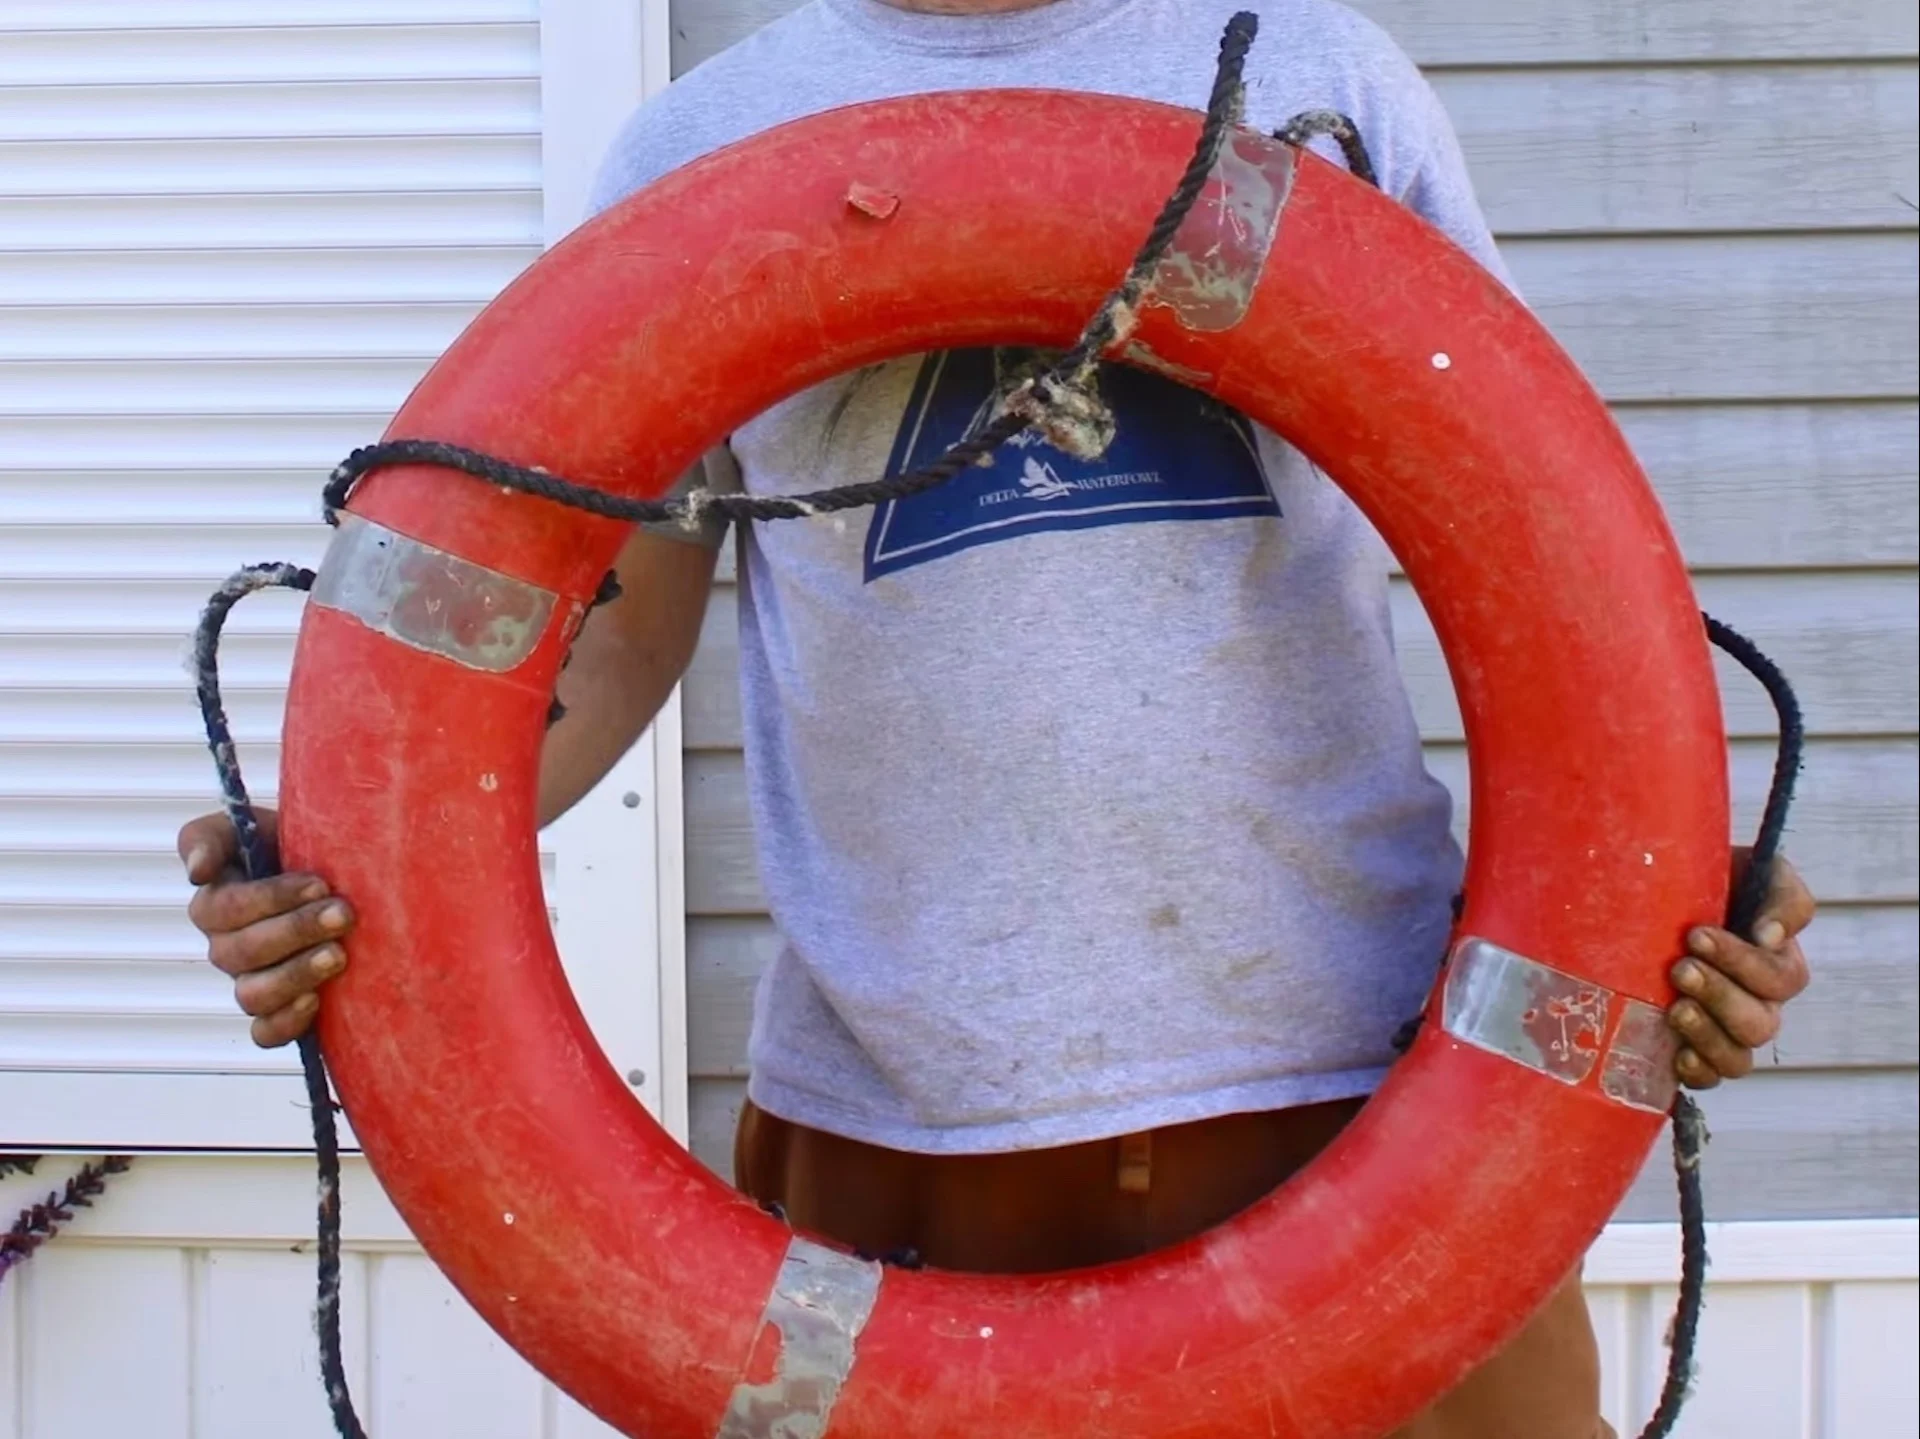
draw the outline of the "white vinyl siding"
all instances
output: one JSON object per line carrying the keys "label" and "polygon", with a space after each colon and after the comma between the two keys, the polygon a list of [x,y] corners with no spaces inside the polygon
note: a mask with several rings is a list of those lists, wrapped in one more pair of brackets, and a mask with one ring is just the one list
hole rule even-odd
{"label": "white vinyl siding", "polygon": [[[243,563],[272,558],[315,563],[325,543],[317,489],[339,457],[378,436],[420,375],[486,302],[578,219],[604,143],[665,57],[658,6],[525,0],[315,0],[269,5],[228,0],[0,0],[0,1145],[296,1147],[309,1141],[293,1051],[259,1052],[189,925],[173,832],[216,798],[184,656],[197,612],[215,583]],[[548,895],[565,911],[568,967],[609,1052],[676,1129],[684,1124],[680,1065],[662,1062],[682,1006],[661,1010],[660,949],[679,950],[677,891],[656,932],[661,830],[677,834],[677,761],[658,777],[650,738],[613,780],[647,802],[632,810],[603,794],[545,838]],[[222,656],[228,703],[255,796],[273,800],[286,671],[301,607],[296,596],[266,594],[238,608]]]}
{"label": "white vinyl siding", "polygon": [[[299,1158],[145,1158],[61,1238],[0,1285],[0,1439],[331,1439],[312,1349],[311,1167]],[[1715,1264],[1700,1352],[1700,1383],[1677,1432],[1680,1439],[1920,1439],[1920,1403],[1913,1358],[1920,1336],[1920,1259],[1913,1219],[1714,1225],[1708,1240]],[[611,1439],[611,1433],[543,1383],[472,1314],[417,1248],[358,1160],[348,1162],[344,1195],[344,1321],[349,1381],[373,1439]],[[1636,1433],[1659,1393],[1678,1257],[1675,1225],[1615,1225],[1587,1256],[1586,1278],[1602,1352],[1604,1411],[1624,1436]],[[0,1214],[35,1186],[20,1177],[0,1181]],[[49,1182],[78,1159],[42,1167]]]}
{"label": "white vinyl siding", "polygon": [[[99,1204],[0,1285],[0,1439],[335,1439],[318,1372],[313,1329],[312,1164],[300,1158],[146,1156],[116,1182]],[[347,1160],[343,1189],[342,1345],[355,1407],[373,1439],[617,1439],[617,1435],[539,1376],[484,1324],[416,1245],[360,1160]],[[78,1167],[79,1156],[47,1160],[37,1175],[0,1179],[0,1210],[8,1214]]]}

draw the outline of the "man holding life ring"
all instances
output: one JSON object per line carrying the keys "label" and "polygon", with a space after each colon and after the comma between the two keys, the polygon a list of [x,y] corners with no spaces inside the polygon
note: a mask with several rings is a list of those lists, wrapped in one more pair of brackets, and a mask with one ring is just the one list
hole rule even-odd
{"label": "man holding life ring", "polygon": [[[1155,1249],[1226,1219],[1308,1162],[1358,1109],[1392,1062],[1394,1032],[1419,1008],[1446,940],[1462,862],[1391,651],[1385,550],[1338,488],[1276,437],[1170,378],[1114,367],[1100,381],[1119,435],[1099,460],[1078,459],[1027,435],[944,488],[854,515],[752,530],[739,536],[744,746],[764,884],[783,942],[761,983],[750,1050],[752,1077],[736,1140],[736,1183],[804,1227],[877,1255],[910,1250],[937,1267],[1017,1273],[1089,1265]],[[1019,86],[1091,90],[1184,104],[1206,91],[1228,4],[1210,0],[815,0],[689,75],[636,114],[606,159],[596,209],[731,141],[828,107],[921,91]],[[1448,122],[1421,75],[1381,32],[1330,0],[1255,4],[1275,37],[1248,69],[1247,123],[1267,131],[1308,108],[1351,114],[1371,148],[1381,186],[1505,279]],[[952,442],[1035,355],[1006,349],[935,354],[864,369],[798,395],[738,430],[688,483],[760,493],[793,493],[917,467]],[[548,734],[540,775],[543,822],[577,802],[637,738],[680,678],[698,637],[722,532],[636,531],[618,563],[626,593],[590,618],[559,688],[569,715]],[[239,881],[227,821],[208,816],[181,831],[194,915],[262,1045],[286,1044],[313,1021],[320,985],[343,969],[353,910],[312,874]],[[1696,930],[1674,968],[1680,1079],[1699,1088],[1744,1075],[1808,976],[1797,941],[1814,904],[1783,863],[1752,945],[1718,928]],[[1591,1439],[1600,1434],[1596,1346],[1576,1273],[1509,1347],[1405,1429],[1400,1439]]]}

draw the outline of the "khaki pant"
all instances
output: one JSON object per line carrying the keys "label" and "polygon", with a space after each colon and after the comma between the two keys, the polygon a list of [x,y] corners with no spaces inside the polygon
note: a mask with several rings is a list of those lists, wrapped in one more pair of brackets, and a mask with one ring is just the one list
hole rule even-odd
{"label": "khaki pant", "polygon": [[[1050,1149],[978,1156],[925,1156],[883,1149],[796,1125],[746,1105],[735,1138],[736,1185],[752,1199],[781,1205],[791,1223],[872,1255],[914,1250],[929,1266],[978,1272],[1017,1273],[1072,1268],[1131,1257],[1191,1236],[1243,1210],[1308,1162],[1359,1109],[1359,1100],[1270,1113],[1230,1116],[1126,1138]],[[1388,1439],[1616,1439],[1600,1415],[1597,1347],[1577,1270],[1511,1344],[1437,1404]]]}

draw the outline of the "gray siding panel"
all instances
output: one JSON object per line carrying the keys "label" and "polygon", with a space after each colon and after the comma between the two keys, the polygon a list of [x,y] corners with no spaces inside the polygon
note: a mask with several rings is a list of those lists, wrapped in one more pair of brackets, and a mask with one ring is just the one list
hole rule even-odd
{"label": "gray siding panel", "polygon": [[1920,407],[1904,400],[1874,404],[1662,405],[1620,408],[1617,418],[1660,495],[1685,555],[1696,569],[1791,569],[1878,565],[1911,568],[1920,557]]}
{"label": "gray siding panel", "polygon": [[[1760,1073],[1702,1096],[1712,1139],[1702,1165],[1707,1212],[1714,1220],[1757,1220],[1811,1217],[1850,1218],[1916,1214],[1916,1135],[1920,1106],[1911,1068],[1847,1072]],[[1619,1212],[1622,1219],[1673,1221],[1675,1214],[1674,1181],[1664,1142],[1655,1152]]]}
{"label": "gray siding panel", "polygon": [[1913,64],[1454,72],[1435,75],[1435,85],[1456,127],[1489,222],[1501,236],[1618,232],[1908,228],[1913,222],[1920,105]]}
{"label": "gray siding panel", "polygon": [[1725,401],[1911,398],[1920,387],[1915,354],[1920,347],[1920,245],[1910,232],[1506,241],[1501,247],[1527,300],[1604,394],[1614,401]]}
{"label": "gray siding panel", "polygon": [[1623,65],[1700,61],[1837,59],[1915,55],[1919,33],[1913,9],[1902,0],[1839,0],[1818,7],[1799,0],[1357,0],[1355,7],[1385,27],[1424,66],[1565,64],[1597,61]]}
{"label": "gray siding panel", "polygon": [[689,1147],[694,1155],[723,1178],[732,1181],[731,1157],[734,1130],[745,1094],[745,1080],[713,1080],[696,1078],[689,1085],[690,1122]]}
{"label": "gray siding panel", "polygon": [[[1716,1139],[1706,1160],[1709,1212],[1720,1220],[1915,1214],[1916,1052],[1920,1027],[1920,620],[1920,280],[1916,14],[1910,0],[1625,0],[1361,0],[1428,70],[1454,118],[1490,220],[1528,300],[1606,396],[1660,493],[1707,608],[1756,637],[1798,681],[1814,739],[1788,846],[1825,905],[1808,946],[1817,977],[1754,1078],[1706,1097]],[[754,982],[779,944],[759,889],[741,771],[733,589],[721,587],[685,688],[693,1148],[724,1173],[742,1085]],[[1405,669],[1435,771],[1462,795],[1467,762],[1445,666],[1412,593],[1401,584],[1395,599]],[[1744,677],[1722,667],[1740,833],[1750,832],[1771,764],[1769,712]],[[791,0],[674,0],[675,65],[682,70],[791,7]],[[1662,1147],[1621,1211],[1624,1218],[1671,1219],[1671,1181]]]}
{"label": "gray siding panel", "polygon": [[1816,979],[1810,990],[1784,1011],[1782,1034],[1761,1062],[1771,1067],[1805,1069],[1871,1067],[1910,1067],[1915,1063],[1920,1031],[1920,928],[1909,905],[1828,907],[1809,934],[1807,946]]}

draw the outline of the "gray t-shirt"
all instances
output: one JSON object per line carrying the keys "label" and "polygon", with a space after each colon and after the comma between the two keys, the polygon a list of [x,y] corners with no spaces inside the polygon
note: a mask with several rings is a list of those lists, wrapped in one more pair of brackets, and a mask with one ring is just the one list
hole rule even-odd
{"label": "gray t-shirt", "polygon": [[[1302,457],[1234,412],[1159,377],[1115,367],[1102,379],[1120,434],[1102,460],[1080,461],[1029,439],[936,492],[849,515],[755,526],[742,538],[740,638],[747,774],[765,892],[784,944],[760,986],[750,1047],[752,1099],[787,1119],[899,1150],[959,1154],[1064,1144],[1236,1112],[1368,1094],[1392,1059],[1391,1039],[1433,980],[1461,867],[1445,790],[1429,776],[1392,650],[1385,551],[1352,504]],[[1071,88],[1202,106],[1226,19],[1249,0],[1066,0],[1009,15],[957,18],[908,13],[871,0],[815,0],[684,77],[630,121],[605,162],[596,209],[702,154],[776,124],[842,104],[918,92],[989,87]],[[1445,115],[1415,68],[1376,26],[1328,0],[1267,0],[1248,75],[1247,122],[1269,130],[1309,107],[1351,114],[1370,144],[1383,186],[1502,274]],[[959,436],[1025,354],[987,349],[873,366],[803,393],[741,428],[708,468],[759,494],[837,485],[920,464]]]}

